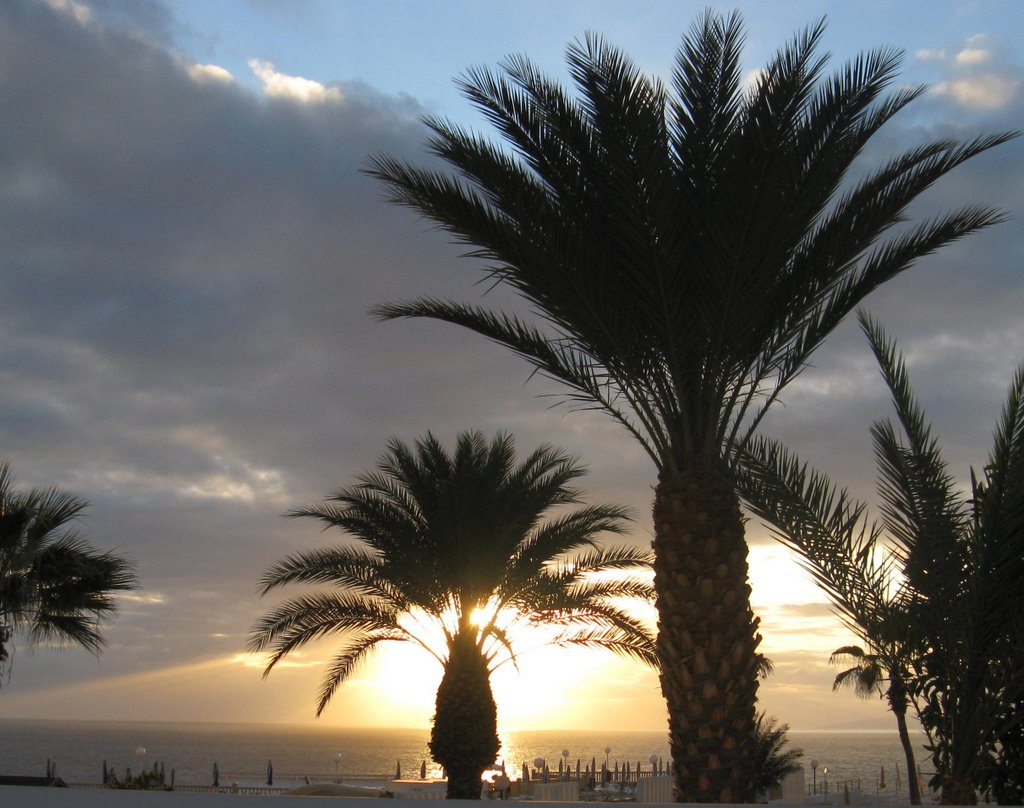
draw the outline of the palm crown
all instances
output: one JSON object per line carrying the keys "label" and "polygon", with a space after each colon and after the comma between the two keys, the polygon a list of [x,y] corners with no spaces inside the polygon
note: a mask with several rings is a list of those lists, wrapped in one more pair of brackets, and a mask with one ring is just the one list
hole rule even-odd
{"label": "palm crown", "polygon": [[380,306],[381,317],[428,316],[463,325],[506,345],[570,388],[572,399],[607,410],[629,430],[661,468],[673,468],[689,455],[717,458],[740,434],[746,416],[750,427],[803,366],[809,353],[868,293],[935,248],[1002,218],[989,207],[968,207],[878,240],[905,214],[908,203],[951,168],[1006,139],[1007,135],[926,144],[891,159],[859,182],[849,182],[846,171],[878,130],[924,89],[902,89],[886,99],[879,96],[897,74],[898,51],[872,51],[825,78],[825,58],[814,53],[825,27],[820,23],[796,37],[762,72],[751,90],[745,90],[740,69],[741,28],[737,16],[724,20],[710,13],[690,32],[678,54],[671,93],[595,35],[568,48],[568,64],[580,96],[574,99],[522,57],[509,58],[501,75],[485,69],[471,70],[459,85],[506,141],[505,149],[446,121],[429,119],[431,150],[458,170],[457,176],[415,168],[386,157],[376,157],[371,172],[386,184],[394,200],[420,211],[473,248],[470,254],[489,262],[492,278],[519,291],[543,322],[538,328],[514,316],[432,299]]}
{"label": "palm crown", "polygon": [[97,552],[75,531],[67,526],[87,507],[83,500],[55,489],[35,489],[17,492],[8,464],[0,464],[0,665],[9,659],[9,642],[16,632],[24,632],[29,642],[78,645],[93,653],[99,653],[105,644],[100,625],[117,611],[114,593],[136,588],[137,582],[131,563],[110,553]]}
{"label": "palm crown", "polygon": [[[417,442],[415,449],[393,439],[374,473],[361,475],[355,485],[335,491],[324,504],[296,510],[290,515],[315,518],[344,532],[354,540],[343,545],[290,556],[270,569],[261,580],[262,593],[290,583],[327,584],[331,589],[291,599],[267,614],[253,630],[250,649],[272,651],[266,672],[293,649],[330,634],[340,637],[341,645],[324,678],[317,711],[319,715],[357,663],[383,641],[409,641],[421,645],[449,671],[458,656],[480,661],[475,676],[486,684],[489,670],[513,657],[523,627],[558,626],[548,642],[600,647],[655,665],[653,638],[641,619],[623,605],[631,599],[649,600],[653,595],[649,578],[627,573],[650,570],[651,553],[631,547],[601,547],[595,539],[600,533],[622,533],[628,512],[616,505],[580,506],[580,492],[572,485],[585,471],[572,457],[545,445],[517,464],[512,438],[501,434],[488,443],[479,433],[463,433],[450,454],[432,434]],[[446,718],[440,692],[435,727]],[[432,626],[440,630],[444,647],[438,647]],[[482,766],[493,764],[496,746]]]}

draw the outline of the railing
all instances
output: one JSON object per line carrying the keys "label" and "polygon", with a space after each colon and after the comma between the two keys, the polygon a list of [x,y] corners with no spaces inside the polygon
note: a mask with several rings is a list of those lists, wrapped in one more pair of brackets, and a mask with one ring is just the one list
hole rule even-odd
{"label": "railing", "polygon": [[[175,785],[173,788],[169,787],[163,790],[178,792],[234,794],[274,796],[284,793],[287,789],[274,787],[260,786],[243,786],[237,785],[216,787],[212,786],[186,785]],[[69,787],[77,789],[102,790],[132,790],[130,789],[111,789],[107,786],[96,783],[70,783]]]}

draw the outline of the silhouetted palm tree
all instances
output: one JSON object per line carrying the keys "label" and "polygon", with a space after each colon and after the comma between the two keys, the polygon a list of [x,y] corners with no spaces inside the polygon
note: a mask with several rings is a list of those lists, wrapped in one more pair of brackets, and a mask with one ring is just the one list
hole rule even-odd
{"label": "silhouetted palm tree", "polygon": [[890,654],[869,653],[859,646],[843,646],[830,655],[830,664],[853,664],[849,668],[837,674],[833,683],[833,691],[843,687],[852,687],[857,695],[863,698],[869,698],[877,695],[885,698],[897,721],[898,733],[904,752],[908,775],[909,798],[912,805],[921,805],[920,787],[917,780],[915,755],[906,720],[907,711],[911,704],[908,684],[912,675],[907,666],[910,660],[906,649],[902,646],[890,646]]}
{"label": "silhouetted palm tree", "polygon": [[[552,447],[542,446],[517,465],[512,438],[500,434],[489,442],[474,432],[461,434],[451,454],[430,434],[412,449],[393,439],[375,472],[360,476],[356,484],[333,493],[327,503],[294,511],[292,516],[313,517],[348,534],[352,540],[344,545],[290,556],[267,572],[260,583],[263,594],[288,583],[327,584],[332,589],[291,599],[262,618],[252,633],[250,649],[272,651],[265,675],[291,651],[326,636],[338,636],[341,646],[322,683],[317,713],[321,714],[336,690],[368,652],[384,641],[408,641],[420,645],[443,665],[430,744],[433,757],[448,773],[448,797],[479,798],[482,772],[494,763],[499,747],[489,675],[495,666],[513,658],[523,628],[559,627],[549,642],[606,648],[654,665],[656,660],[651,632],[624,608],[629,599],[652,600],[650,579],[625,573],[650,571],[651,553],[630,547],[600,547],[595,541],[600,532],[622,533],[627,513],[622,507],[607,505],[564,509],[581,503],[580,492],[571,484],[585,473],[577,461]],[[440,630],[445,648],[432,646],[428,625]],[[554,508],[559,513],[541,521]]]}
{"label": "silhouetted palm tree", "polygon": [[755,789],[760,794],[764,794],[781,785],[788,775],[801,769],[797,761],[804,755],[801,749],[784,749],[789,742],[786,734],[789,730],[789,724],[777,725],[776,719],[767,717],[765,713],[759,713],[755,725],[754,757],[755,767]]}
{"label": "silhouetted palm tree", "polygon": [[110,553],[99,553],[68,525],[88,506],[83,500],[55,489],[17,491],[8,465],[0,465],[0,682],[6,665],[10,665],[10,646],[15,635],[23,633],[29,642],[78,645],[98,655],[105,643],[99,626],[116,612],[115,592],[134,589],[138,585],[131,563]]}
{"label": "silhouetted palm tree", "polygon": [[[1024,577],[1024,366],[1014,378],[983,477],[972,476],[972,496],[966,500],[950,472],[910,388],[905,365],[880,328],[863,314],[860,320],[892,396],[899,425],[883,420],[872,426],[883,518],[881,525],[868,521],[865,507],[777,444],[759,439],[747,447],[738,484],[746,501],[799,557],[849,627],[874,649],[876,659],[888,669],[890,686],[904,684],[927,732],[936,775],[931,786],[941,789],[944,804],[974,804],[977,790],[993,787],[1001,762],[1016,754],[1014,740],[1022,719],[1017,707],[1024,699],[1024,616],[1020,610],[1019,583]],[[904,694],[896,692],[894,710],[898,706]]]}
{"label": "silhouetted palm tree", "polygon": [[679,50],[669,91],[596,35],[569,47],[567,59],[579,96],[568,93],[522,56],[508,58],[500,73],[474,68],[459,84],[505,141],[497,144],[447,121],[429,119],[431,151],[455,169],[455,175],[418,168],[382,155],[369,171],[387,186],[390,200],[415,209],[468,246],[492,282],[510,287],[527,301],[536,319],[430,298],[377,308],[382,318],[429,317],[464,326],[506,346],[567,388],[571,404],[605,410],[640,443],[657,468],[654,520],[662,688],[668,702],[671,743],[680,799],[705,802],[754,800],[750,747],[754,736],[758,624],[750,608],[743,520],[730,471],[731,458],[818,345],[867,294],[941,246],[1003,218],[991,208],[970,207],[901,229],[910,202],[953,167],[1007,139],[1006,135],[923,144],[889,160],[858,182],[847,173],[875,132],[923,91],[905,87],[884,99],[901,57],[885,48],[857,58],[831,76],[824,76],[826,58],[815,53],[825,25],[816,23],[781,50],[748,88],[741,67],[742,26],[738,14],[725,18],[709,11],[694,26]]}

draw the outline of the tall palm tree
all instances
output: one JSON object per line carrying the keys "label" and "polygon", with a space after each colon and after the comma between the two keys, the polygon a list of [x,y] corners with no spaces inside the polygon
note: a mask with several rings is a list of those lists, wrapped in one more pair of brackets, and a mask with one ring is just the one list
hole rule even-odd
{"label": "tall palm tree", "polygon": [[912,805],[921,805],[920,787],[916,775],[916,760],[906,718],[912,700],[909,687],[911,672],[906,669],[908,656],[900,646],[889,646],[890,653],[868,653],[860,645],[842,646],[830,655],[830,664],[852,664],[849,668],[837,673],[833,683],[833,691],[843,687],[851,687],[859,697],[869,698],[875,695],[885,698],[896,719],[899,737],[904,752],[908,775],[909,798]]}
{"label": "tall palm tree", "polygon": [[8,463],[0,463],[0,682],[6,667],[9,673],[11,644],[15,635],[23,633],[30,644],[44,642],[59,645],[78,645],[97,655],[105,644],[100,628],[118,609],[113,593],[137,588],[137,582],[131,562],[110,553],[96,552],[69,524],[88,506],[83,500],[55,489],[17,491]]}
{"label": "tall palm tree", "polygon": [[[479,798],[482,772],[494,763],[499,747],[489,675],[496,666],[512,659],[523,629],[556,629],[544,637],[555,644],[601,647],[656,665],[653,636],[625,606],[631,599],[652,599],[651,581],[629,573],[650,570],[651,553],[631,547],[600,547],[595,539],[601,532],[623,533],[627,511],[613,504],[566,509],[581,504],[580,492],[571,484],[586,472],[574,458],[545,445],[517,464],[512,437],[500,434],[489,442],[478,432],[460,434],[451,453],[429,434],[412,448],[392,439],[375,472],[359,476],[355,485],[335,491],[326,503],[293,511],[292,516],[315,518],[346,533],[353,540],[335,547],[292,555],[270,569],[260,581],[263,594],[288,583],[327,584],[331,589],[290,599],[260,619],[251,636],[250,649],[272,651],[264,676],[291,651],[328,635],[340,637],[340,647],[324,676],[316,715],[320,715],[338,688],[370,651],[383,642],[404,641],[419,644],[443,666],[430,744],[432,755],[448,772],[448,797]],[[434,647],[430,626],[441,635],[444,648]]]}
{"label": "tall palm tree", "polygon": [[893,399],[898,425],[882,420],[872,427],[882,506],[882,525],[868,520],[866,508],[776,443],[758,439],[746,447],[738,480],[744,499],[777,533],[827,594],[844,622],[876,651],[877,657],[906,688],[928,734],[936,776],[930,785],[941,790],[944,804],[974,804],[978,790],[996,787],[993,776],[1015,751],[1014,741],[1024,717],[1016,708],[1024,697],[1024,663],[1019,650],[1024,642],[1024,622],[1019,605],[1019,581],[1024,575],[1024,366],[1015,375],[983,477],[973,475],[970,499],[964,497],[950,472],[910,387],[905,365],[881,329],[864,314],[860,319]]}
{"label": "tall palm tree", "polygon": [[390,199],[431,219],[482,260],[491,282],[510,287],[529,303],[534,318],[431,298],[378,307],[380,318],[429,317],[463,326],[506,346],[565,387],[570,404],[607,411],[642,446],[657,468],[654,519],[661,683],[668,704],[671,742],[680,799],[702,802],[754,800],[750,739],[754,736],[758,625],[750,606],[743,521],[729,460],[828,333],[871,291],[948,242],[1003,219],[997,211],[977,205],[896,230],[912,200],[955,166],[1011,137],[1004,135],[924,144],[894,157],[857,182],[846,174],[876,131],[924,90],[910,87],[882,96],[896,75],[901,55],[887,48],[869,52],[826,77],[826,57],[815,54],[825,26],[815,23],[784,46],[747,89],[740,63],[743,35],[741,19],[708,11],[682,40],[670,89],[642,74],[626,56],[595,35],[570,46],[566,58],[579,95],[570,94],[522,56],[510,57],[498,71],[471,69],[458,84],[504,139],[499,144],[444,120],[428,119],[430,149],[456,172],[421,169],[387,156],[374,157],[368,171],[385,185]]}

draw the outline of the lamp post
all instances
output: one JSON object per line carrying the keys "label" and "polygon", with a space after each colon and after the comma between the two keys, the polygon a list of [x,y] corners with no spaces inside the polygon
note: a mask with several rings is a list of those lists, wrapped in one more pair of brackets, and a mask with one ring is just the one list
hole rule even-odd
{"label": "lamp post", "polygon": [[570,752],[568,748],[564,748],[561,753],[562,757],[564,760],[564,780],[568,781],[570,779],[569,772],[569,763],[568,761]]}
{"label": "lamp post", "polygon": [[335,765],[336,778],[336,782],[340,781],[339,780],[339,765],[343,755],[339,752],[335,752],[333,756],[334,765]]}
{"label": "lamp post", "polygon": [[652,768],[652,778],[657,772],[657,764],[660,757],[656,754],[651,754],[649,758],[650,763]]}
{"label": "lamp post", "polygon": [[827,778],[828,770],[828,766],[823,767],[824,789],[824,793],[827,794],[828,792],[828,782]]}
{"label": "lamp post", "polygon": [[812,775],[813,789],[812,793],[815,794],[817,793],[816,786],[816,772],[819,762],[817,759],[811,759],[809,762],[812,769]]}

